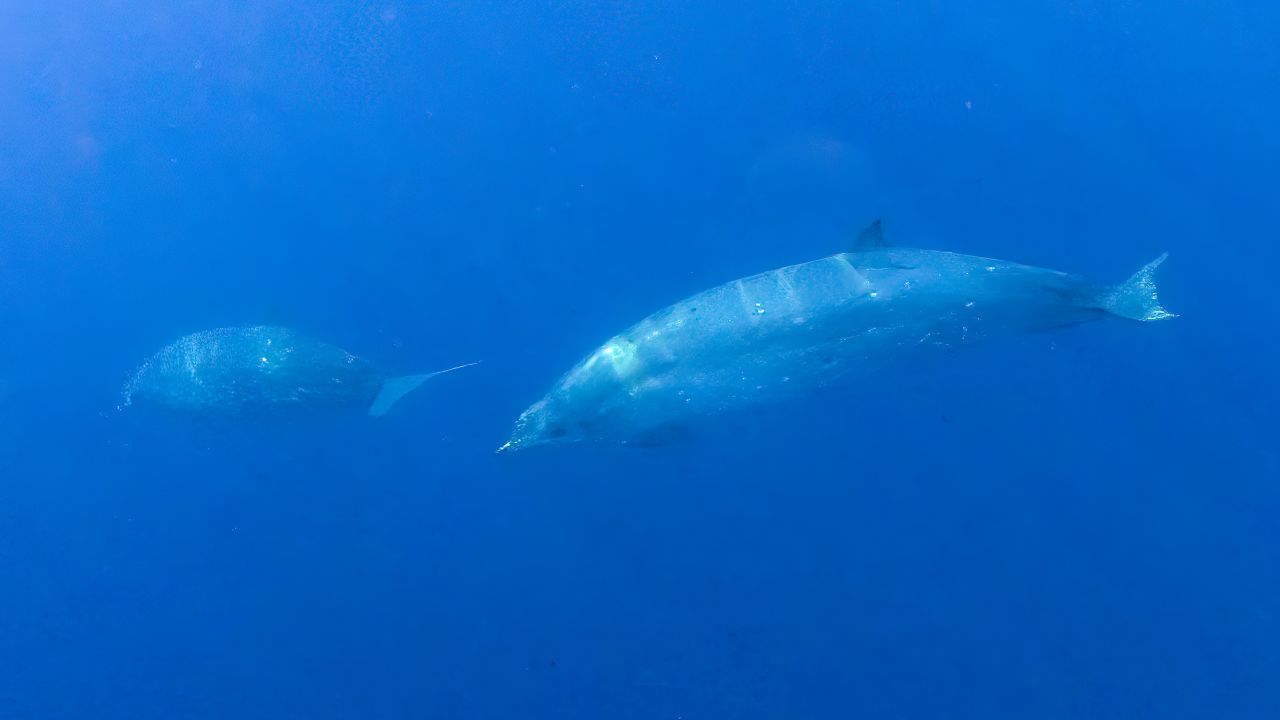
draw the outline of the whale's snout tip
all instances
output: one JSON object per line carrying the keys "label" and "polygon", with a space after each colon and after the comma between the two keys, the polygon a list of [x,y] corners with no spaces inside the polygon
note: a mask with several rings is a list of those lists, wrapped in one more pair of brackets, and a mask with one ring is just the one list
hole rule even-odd
{"label": "whale's snout tip", "polygon": [[496,455],[497,454],[502,454],[514,449],[513,441],[507,441],[494,451]]}

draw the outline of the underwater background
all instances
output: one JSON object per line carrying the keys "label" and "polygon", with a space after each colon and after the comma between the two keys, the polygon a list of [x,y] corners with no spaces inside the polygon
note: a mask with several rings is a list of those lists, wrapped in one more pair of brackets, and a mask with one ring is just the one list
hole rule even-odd
{"label": "underwater background", "polygon": [[[1280,237],[1280,8],[1265,2],[515,2],[338,3],[117,0],[0,5],[0,719],[123,718],[1280,718],[1280,486],[1275,275]],[[732,278],[838,252],[875,216],[893,243],[1012,259],[1116,283],[1165,250],[1160,297],[1179,319],[1142,325],[1115,320],[1002,343],[885,375],[873,389],[843,390],[734,418],[698,442],[635,450],[570,445],[495,457],[516,416],[585,352],[653,310]],[[428,382],[381,420],[352,415],[212,423],[118,409],[122,385],[147,355],[186,332],[242,323],[288,325],[404,374],[483,360],[483,365]]]}

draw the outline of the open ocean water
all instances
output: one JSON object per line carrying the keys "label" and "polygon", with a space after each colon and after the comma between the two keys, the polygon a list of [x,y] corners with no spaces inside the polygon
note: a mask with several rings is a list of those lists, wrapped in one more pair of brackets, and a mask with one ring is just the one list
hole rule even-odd
{"label": "open ocean water", "polygon": [[[0,720],[408,719],[1280,718],[1280,467],[1276,266],[1280,258],[1280,8],[1267,2],[1012,2],[280,2],[118,0],[0,5]],[[574,444],[495,456],[517,415],[590,349],[654,310],[731,279],[840,252],[876,216],[891,243],[1004,258],[1117,282],[1165,250],[1160,299],[1180,318],[1148,325],[1114,320],[1014,338],[722,421],[695,440],[628,449]],[[334,343],[398,375],[485,361],[423,385],[379,420],[356,413],[200,419],[121,406],[124,383],[148,356],[185,333],[231,325],[282,325]]]}

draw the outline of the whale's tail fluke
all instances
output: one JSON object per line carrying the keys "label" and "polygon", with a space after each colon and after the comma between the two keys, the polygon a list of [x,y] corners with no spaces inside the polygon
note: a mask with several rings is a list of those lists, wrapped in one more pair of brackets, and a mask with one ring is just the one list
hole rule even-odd
{"label": "whale's tail fluke", "polygon": [[1112,314],[1123,318],[1140,321],[1155,321],[1177,317],[1177,315],[1168,311],[1160,305],[1153,271],[1167,258],[1168,254],[1164,253],[1142,268],[1123,283],[1106,289],[1099,296],[1099,307]]}
{"label": "whale's tail fluke", "polygon": [[367,412],[370,416],[379,417],[383,416],[403,397],[414,390],[427,380],[437,376],[480,364],[477,361],[426,374],[412,375],[391,378],[385,381]]}

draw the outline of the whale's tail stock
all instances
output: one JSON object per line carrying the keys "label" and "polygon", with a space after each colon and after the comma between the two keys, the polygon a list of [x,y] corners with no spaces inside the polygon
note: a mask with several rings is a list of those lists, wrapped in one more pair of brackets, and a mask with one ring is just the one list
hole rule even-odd
{"label": "whale's tail stock", "polygon": [[1177,315],[1166,310],[1159,302],[1154,272],[1168,257],[1168,253],[1164,253],[1132,275],[1129,279],[1120,284],[1106,288],[1098,295],[1098,307],[1116,316],[1137,321],[1155,321],[1177,317]]}
{"label": "whale's tail stock", "polygon": [[417,388],[426,381],[434,377],[479,364],[479,360],[430,373],[389,378],[383,384],[368,411],[368,415],[378,417],[385,415],[400,399]]}

